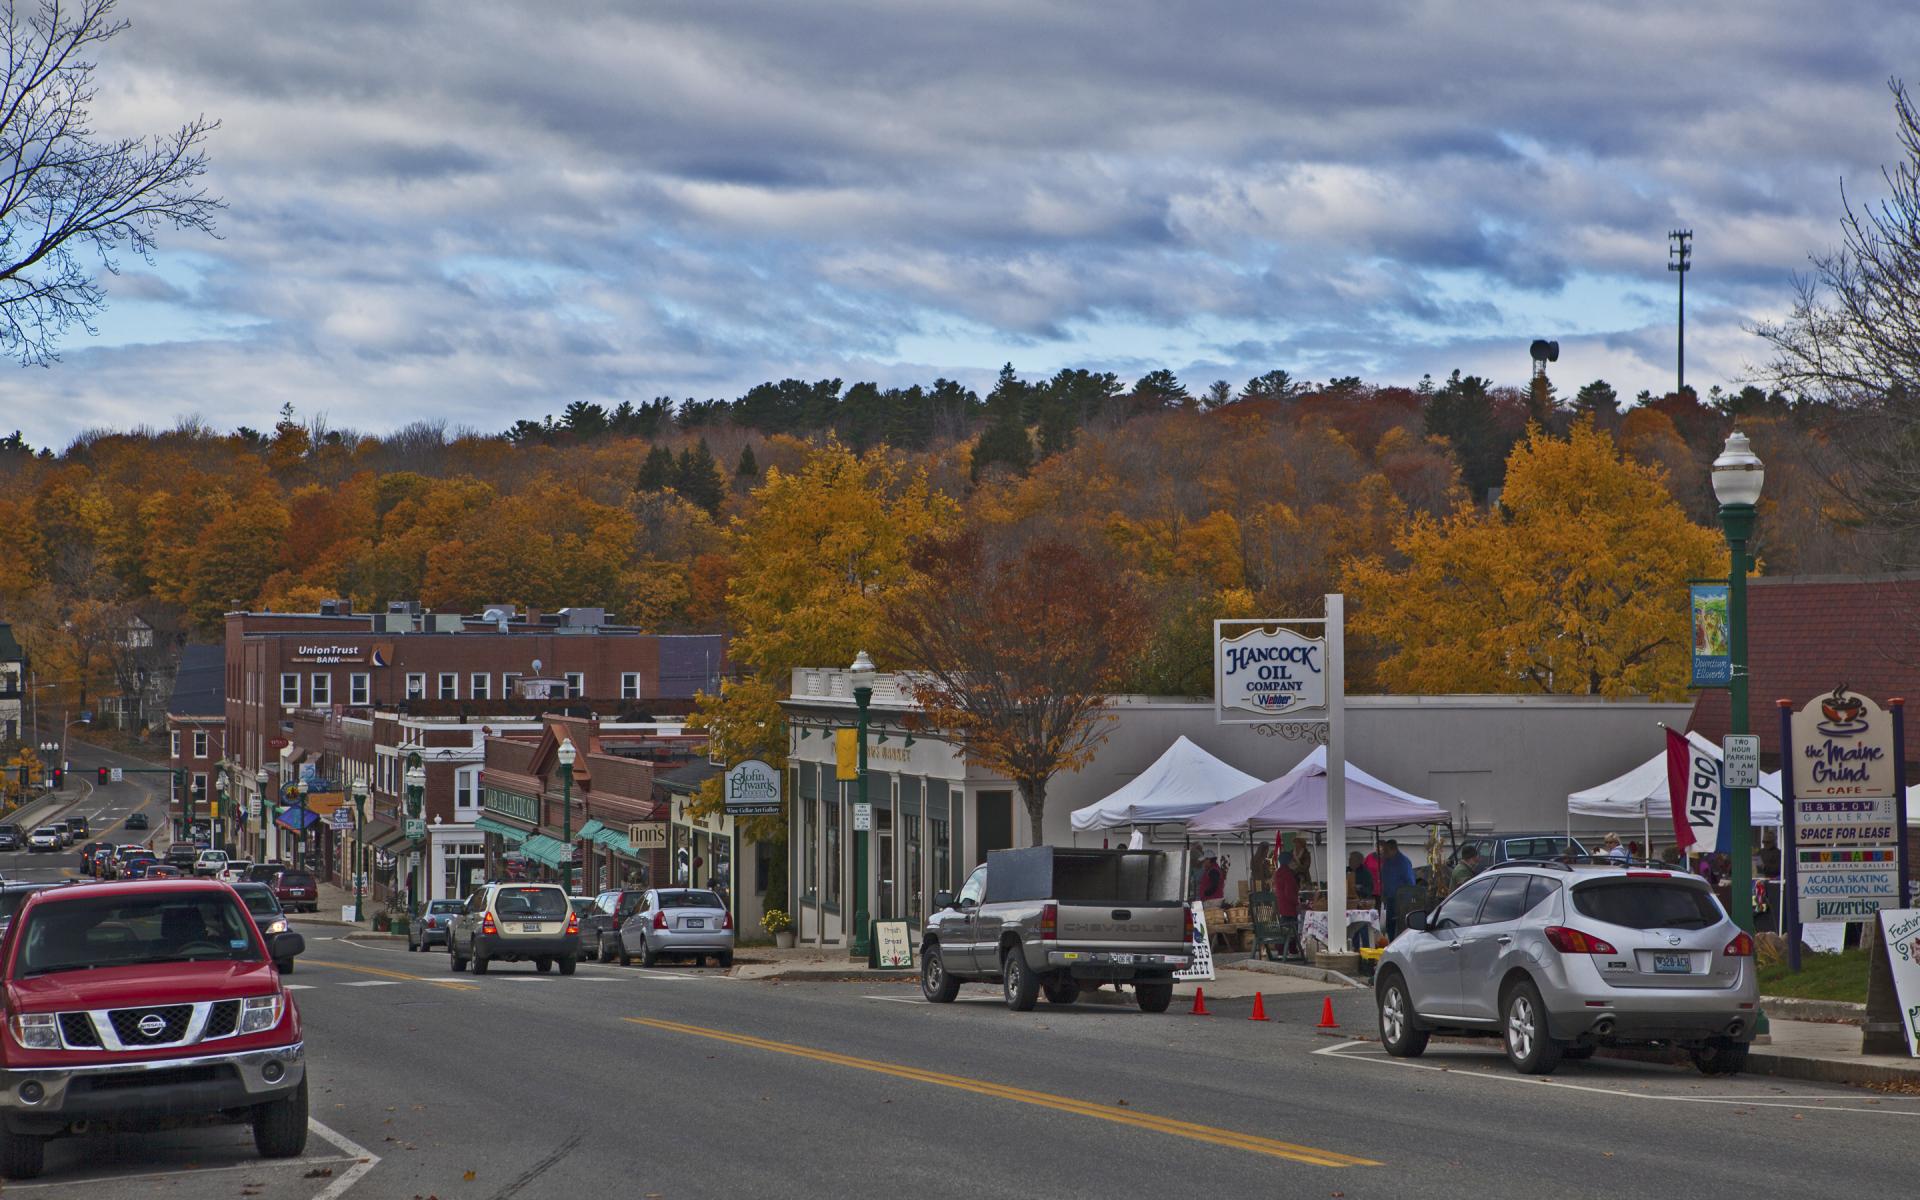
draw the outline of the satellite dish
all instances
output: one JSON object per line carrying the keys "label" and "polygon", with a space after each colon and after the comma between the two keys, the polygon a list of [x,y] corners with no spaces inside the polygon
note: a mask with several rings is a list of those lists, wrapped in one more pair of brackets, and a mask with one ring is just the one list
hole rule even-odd
{"label": "satellite dish", "polygon": [[1559,345],[1557,341],[1552,341],[1537,339],[1530,344],[1530,356],[1534,362],[1556,362],[1559,355]]}
{"label": "satellite dish", "polygon": [[542,661],[538,659],[534,659],[532,662],[532,669],[535,675],[538,675],[542,668]]}

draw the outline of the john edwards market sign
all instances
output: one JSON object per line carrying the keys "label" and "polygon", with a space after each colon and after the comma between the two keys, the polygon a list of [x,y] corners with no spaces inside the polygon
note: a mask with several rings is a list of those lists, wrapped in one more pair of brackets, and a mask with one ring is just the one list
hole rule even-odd
{"label": "john edwards market sign", "polygon": [[1218,638],[1216,673],[1220,683],[1220,703],[1223,708],[1248,711],[1268,716],[1290,714],[1298,710],[1320,709],[1326,706],[1325,664],[1326,644],[1323,639],[1305,637],[1287,628],[1255,628],[1237,636]]}

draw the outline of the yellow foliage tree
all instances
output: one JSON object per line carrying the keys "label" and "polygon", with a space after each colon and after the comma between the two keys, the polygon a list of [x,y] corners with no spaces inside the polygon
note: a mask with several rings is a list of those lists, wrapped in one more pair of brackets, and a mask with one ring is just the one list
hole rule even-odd
{"label": "yellow foliage tree", "polygon": [[1351,628],[1386,651],[1378,672],[1386,686],[1401,692],[1536,692],[1677,698],[1686,692],[1689,637],[1684,584],[1720,569],[1723,547],[1716,532],[1689,522],[1668,493],[1661,470],[1625,461],[1609,436],[1584,420],[1563,441],[1534,428],[1508,459],[1505,491],[1494,511],[1463,504],[1443,519],[1419,515],[1394,542],[1407,565],[1390,567],[1377,556],[1347,562],[1345,587],[1353,597]]}

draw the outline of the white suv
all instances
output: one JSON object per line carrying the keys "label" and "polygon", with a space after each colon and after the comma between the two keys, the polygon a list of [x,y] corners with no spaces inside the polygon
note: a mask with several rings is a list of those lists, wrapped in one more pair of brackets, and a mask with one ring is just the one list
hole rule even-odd
{"label": "white suv", "polygon": [[248,873],[254,864],[250,860],[228,859],[218,873],[217,877],[221,882],[230,883],[244,882],[248,880]]}
{"label": "white suv", "polygon": [[227,866],[228,860],[226,852],[215,849],[205,849],[200,851],[193,864],[192,872],[196,875],[219,878]]}

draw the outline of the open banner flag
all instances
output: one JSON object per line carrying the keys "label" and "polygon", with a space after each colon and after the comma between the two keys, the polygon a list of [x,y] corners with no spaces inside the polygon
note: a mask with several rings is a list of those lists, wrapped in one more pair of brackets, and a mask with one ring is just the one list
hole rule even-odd
{"label": "open banner flag", "polygon": [[1724,853],[1729,846],[1731,829],[1722,820],[1724,805],[1720,762],[1710,745],[1703,745],[1668,728],[1666,732],[1668,785],[1676,840],[1683,852]]}

